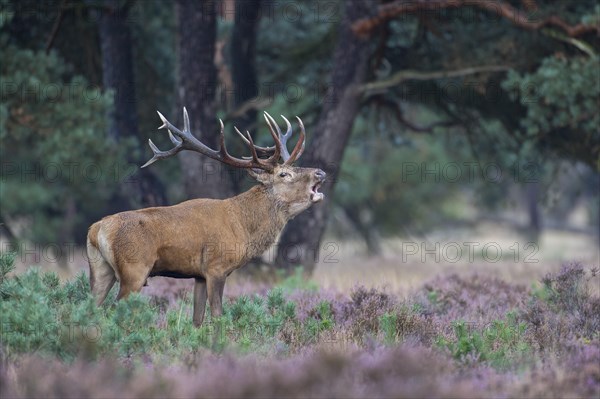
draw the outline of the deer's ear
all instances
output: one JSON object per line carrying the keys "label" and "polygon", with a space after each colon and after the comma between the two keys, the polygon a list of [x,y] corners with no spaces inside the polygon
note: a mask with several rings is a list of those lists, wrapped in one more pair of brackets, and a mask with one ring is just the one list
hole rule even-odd
{"label": "deer's ear", "polygon": [[261,169],[255,168],[250,168],[252,169],[248,169],[248,174],[253,178],[258,181],[262,183],[265,183],[270,180],[270,174],[267,172]]}

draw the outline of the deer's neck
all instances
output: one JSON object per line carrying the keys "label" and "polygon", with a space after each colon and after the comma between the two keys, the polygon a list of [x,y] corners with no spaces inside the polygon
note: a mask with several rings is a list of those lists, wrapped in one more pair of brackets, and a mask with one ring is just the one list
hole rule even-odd
{"label": "deer's neck", "polygon": [[240,216],[239,220],[246,237],[247,243],[252,248],[250,256],[257,256],[263,253],[269,246],[273,244],[278,235],[284,227],[289,218],[284,206],[278,202],[275,196],[264,186],[258,185],[235,197],[231,198],[232,206],[236,208]]}

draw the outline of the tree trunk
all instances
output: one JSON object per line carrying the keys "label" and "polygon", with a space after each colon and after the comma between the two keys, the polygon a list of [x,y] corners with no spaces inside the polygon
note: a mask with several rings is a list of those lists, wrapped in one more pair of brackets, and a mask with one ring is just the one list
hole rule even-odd
{"label": "tree trunk", "polygon": [[[235,4],[235,24],[233,28],[231,40],[231,61],[234,95],[233,104],[235,109],[245,102],[254,98],[258,95],[258,87],[256,69],[256,44],[257,30],[260,19],[260,0],[237,0]],[[256,120],[257,111],[252,108],[247,111],[246,114],[238,118],[234,121],[235,125],[239,127],[242,132],[248,129]]]}
{"label": "tree trunk", "polygon": [[[177,29],[179,45],[179,74],[178,81],[180,103],[188,109],[192,131],[204,144],[216,149],[218,142],[219,130],[216,118],[215,94],[217,85],[217,75],[214,61],[216,33],[216,1],[178,0],[176,4],[176,10],[178,25]],[[225,198],[233,194],[231,182],[232,171],[219,162],[192,152],[184,152],[179,155],[183,172],[185,191],[188,197]]]}
{"label": "tree trunk", "polygon": [[109,119],[109,136],[116,141],[127,135],[136,134],[138,126],[137,115],[135,111],[135,84],[134,79],[131,35],[127,20],[127,10],[118,8],[118,1],[104,0],[107,9],[100,12],[99,23],[99,29],[102,57],[103,83],[104,89],[112,89],[114,93],[114,107],[110,110]]}
{"label": "tree trunk", "polygon": [[540,185],[539,181],[527,182],[525,186],[527,209],[529,217],[529,222],[527,230],[529,240],[537,243],[541,232],[542,226],[541,215],[539,207],[540,195]]}
{"label": "tree trunk", "polygon": [[[119,7],[120,2],[112,0],[106,0],[102,3],[105,7],[99,14],[98,23],[102,57],[103,86],[105,90],[110,89],[114,91],[114,103],[108,115],[108,136],[117,142],[125,138],[132,137],[139,140],[134,76],[131,32],[127,21],[129,8],[125,7]],[[164,189],[150,170],[140,170],[126,182],[122,182],[121,192],[112,200],[117,211],[127,209],[132,205],[152,206],[165,204]],[[140,164],[141,160],[130,157],[126,160],[132,164]]]}
{"label": "tree trunk", "polygon": [[331,83],[323,100],[323,109],[315,130],[309,136],[309,145],[302,159],[302,164],[312,167],[319,167],[327,172],[328,176],[321,190],[326,193],[325,200],[301,214],[289,223],[281,238],[278,249],[277,263],[281,267],[288,268],[301,264],[307,273],[312,272],[319,257],[319,246],[325,229],[333,194],[333,189],[338,176],[339,167],[360,103],[360,94],[356,87],[365,83],[371,51],[369,42],[356,37],[351,30],[351,23],[374,13],[377,2],[369,0],[352,0],[344,3],[345,13],[341,25],[335,51]]}
{"label": "tree trunk", "polygon": [[[237,110],[244,103],[258,96],[258,86],[256,68],[256,46],[257,30],[260,19],[260,0],[236,0],[235,7],[235,24],[233,28],[231,39],[231,64],[233,87],[233,110]],[[247,130],[252,131],[256,122],[257,110],[250,107],[246,112],[233,120],[233,124],[243,132]],[[240,191],[245,173],[237,175],[233,182],[236,192]],[[238,139],[235,143],[238,150],[247,152],[247,148]]]}
{"label": "tree trunk", "polygon": [[[256,47],[257,31],[260,20],[260,12],[261,0],[235,0],[235,19],[231,39],[231,64],[233,87],[233,109],[237,110],[242,104],[258,96],[258,82],[256,70]],[[247,130],[252,131],[256,120],[257,112],[255,108],[251,108],[242,115],[233,119],[233,124],[243,132]],[[262,263],[262,258],[258,256],[250,260],[248,265],[243,270],[251,270]],[[240,192],[243,175],[239,174],[233,181],[235,192]],[[240,149],[242,141],[238,141]]]}
{"label": "tree trunk", "polygon": [[367,207],[355,206],[357,207],[345,207],[344,210],[348,218],[352,223],[358,232],[364,239],[367,249],[367,254],[370,256],[378,256],[382,254],[381,240],[379,232],[374,223],[374,216],[372,210]]}

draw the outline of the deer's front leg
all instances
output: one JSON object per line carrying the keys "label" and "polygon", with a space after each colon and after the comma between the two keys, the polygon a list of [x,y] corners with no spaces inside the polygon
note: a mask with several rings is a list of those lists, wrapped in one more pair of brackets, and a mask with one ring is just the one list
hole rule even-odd
{"label": "deer's front leg", "polygon": [[210,305],[211,317],[218,317],[222,315],[222,298],[224,289],[225,281],[225,277],[208,277],[207,280],[208,294]]}
{"label": "deer's front leg", "polygon": [[207,296],[207,286],[205,278],[196,278],[194,288],[194,294],[193,323],[195,327],[200,327],[203,321],[205,312]]}

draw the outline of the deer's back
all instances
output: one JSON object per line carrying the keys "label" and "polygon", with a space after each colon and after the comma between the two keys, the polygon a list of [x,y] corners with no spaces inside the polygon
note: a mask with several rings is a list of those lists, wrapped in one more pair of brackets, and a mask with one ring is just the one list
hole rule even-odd
{"label": "deer's back", "polygon": [[152,265],[151,275],[164,275],[167,270],[174,276],[189,277],[206,274],[201,265],[210,261],[206,255],[218,256],[216,251],[228,247],[239,240],[235,232],[240,230],[226,200],[195,199],[172,206],[147,208],[139,210],[127,211],[108,216],[91,226],[88,235],[89,242],[101,251],[104,257],[117,269],[127,264],[143,264]]}

